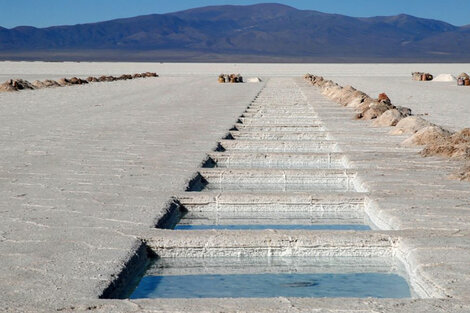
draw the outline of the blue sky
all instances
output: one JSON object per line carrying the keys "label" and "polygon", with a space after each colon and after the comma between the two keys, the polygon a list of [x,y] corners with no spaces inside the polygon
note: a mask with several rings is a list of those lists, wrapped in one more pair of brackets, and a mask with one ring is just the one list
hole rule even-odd
{"label": "blue sky", "polygon": [[94,22],[124,17],[129,17],[146,14],[172,12],[189,8],[210,5],[235,4],[243,5],[264,2],[274,2],[283,3],[301,9],[310,9],[330,13],[336,13],[361,17],[381,15],[393,15],[404,13],[417,16],[442,20],[458,26],[470,24],[470,0],[296,0],[262,1],[238,0],[234,1],[216,0],[86,0],[74,1],[70,0],[0,0],[0,26],[9,28],[21,25],[30,25],[38,27]]}

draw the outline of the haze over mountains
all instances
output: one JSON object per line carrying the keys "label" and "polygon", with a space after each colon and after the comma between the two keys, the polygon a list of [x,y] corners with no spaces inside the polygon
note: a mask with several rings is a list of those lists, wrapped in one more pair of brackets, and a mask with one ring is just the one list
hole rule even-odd
{"label": "haze over mountains", "polygon": [[306,10],[300,10],[280,4],[260,4],[249,6],[213,6],[166,14],[157,14],[82,25],[49,27],[40,29],[32,27],[0,28],[0,59],[91,60],[148,61],[239,61],[269,62],[273,61],[294,62],[300,61],[321,62],[470,62],[470,25],[457,27],[444,22],[405,15],[386,17],[358,18]]}

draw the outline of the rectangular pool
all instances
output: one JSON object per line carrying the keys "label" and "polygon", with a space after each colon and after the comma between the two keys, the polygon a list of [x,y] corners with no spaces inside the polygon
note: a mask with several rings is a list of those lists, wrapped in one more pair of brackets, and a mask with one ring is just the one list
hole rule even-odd
{"label": "rectangular pool", "polygon": [[188,224],[184,225],[176,225],[175,230],[264,230],[268,229],[277,230],[357,230],[362,231],[371,230],[371,227],[367,225],[346,225],[339,224],[335,225],[315,224],[306,224],[302,225],[298,224],[288,225],[257,224],[245,225],[199,225]]}
{"label": "rectangular pool", "polygon": [[400,264],[394,262],[388,258],[356,258],[348,257],[332,258],[328,257],[314,258],[293,257],[289,258],[217,258],[199,259],[185,258],[181,259],[163,258],[155,262],[142,279],[130,297],[132,299],[155,298],[264,298],[287,297],[316,298],[412,298],[412,292]]}

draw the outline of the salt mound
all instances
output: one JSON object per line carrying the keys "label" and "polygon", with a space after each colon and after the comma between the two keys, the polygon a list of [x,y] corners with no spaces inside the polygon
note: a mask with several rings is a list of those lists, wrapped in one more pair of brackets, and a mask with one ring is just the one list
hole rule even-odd
{"label": "salt mound", "polygon": [[384,102],[380,102],[374,101],[367,107],[366,105],[362,106],[362,105],[358,108],[363,110],[355,116],[357,119],[372,120],[377,118],[387,111],[394,108],[391,104],[388,104]]}
{"label": "salt mound", "polygon": [[249,83],[258,83],[263,81],[259,78],[257,77],[253,77],[255,78],[248,78],[247,81]]}
{"label": "salt mound", "polygon": [[441,142],[447,140],[445,139],[449,137],[453,134],[451,132],[438,126],[430,126],[423,128],[407,139],[401,144],[405,146],[424,145],[433,144]]}
{"label": "salt mound", "polygon": [[372,125],[374,127],[381,127],[396,126],[399,121],[403,118],[400,112],[396,109],[391,109],[385,112],[374,121]]}
{"label": "salt mound", "polygon": [[30,89],[35,89],[35,88],[29,81],[21,79],[11,79],[6,82],[0,85],[0,92],[5,91],[16,91]]}
{"label": "salt mound", "polygon": [[413,134],[419,131],[419,130],[428,126],[432,126],[433,125],[429,122],[419,117],[413,116],[409,116],[399,121],[395,128],[388,133],[392,135]]}
{"label": "salt mound", "polygon": [[434,142],[429,143],[421,153],[424,156],[437,156],[435,155],[446,157],[464,159],[470,159],[470,129],[467,128],[449,137],[445,137],[439,138]]}
{"label": "salt mound", "polygon": [[457,78],[454,76],[450,74],[440,74],[436,78],[435,77],[433,81],[438,82],[453,82],[457,81]]}
{"label": "salt mound", "polygon": [[434,143],[428,145],[421,151],[421,155],[426,157],[431,156],[438,156],[451,158],[462,159],[470,159],[470,144],[466,143],[454,144],[450,141],[445,139],[441,139]]}

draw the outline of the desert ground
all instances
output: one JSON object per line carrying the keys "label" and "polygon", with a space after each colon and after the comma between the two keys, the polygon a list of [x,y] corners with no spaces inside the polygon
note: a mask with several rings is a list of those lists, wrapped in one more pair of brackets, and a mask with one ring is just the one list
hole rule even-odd
{"label": "desert ground", "polygon": [[[240,311],[257,312],[470,312],[470,183],[447,179],[449,175],[463,166],[460,161],[420,157],[418,147],[401,147],[406,136],[388,136],[389,128],[372,128],[369,122],[353,120],[353,111],[325,98],[302,78],[305,73],[321,75],[343,85],[350,85],[373,96],[385,91],[395,105],[405,106],[432,122],[455,131],[470,126],[470,87],[457,87],[456,82],[417,82],[411,80],[411,72],[422,71],[434,74],[470,72],[470,64],[221,64],[0,62],[0,83],[13,77],[30,80],[124,74],[150,71],[158,73],[161,77],[37,90],[0,93],[0,311],[13,312],[87,311],[106,312],[236,312]],[[155,229],[155,225],[165,214],[172,197],[183,193],[200,168],[208,153],[212,153],[249,106],[266,110],[281,110],[285,116],[278,120],[287,123],[311,120],[321,125],[331,151],[346,159],[338,173],[353,171],[354,181],[347,181],[347,191],[365,198],[364,210],[374,224],[370,232],[336,232],[280,231],[228,232],[204,231],[196,235]],[[144,244],[159,255],[184,256],[190,250],[193,256],[218,255],[220,247],[253,253],[268,241],[275,254],[301,254],[310,258],[318,248],[326,254],[340,251],[346,255],[396,257],[404,263],[413,292],[412,299],[345,299],[341,300],[288,298],[263,299],[107,300],[98,298],[129,268],[129,262]],[[219,84],[216,77],[221,73],[239,73],[246,77],[261,77],[262,83]],[[312,148],[308,142],[284,147],[281,153],[294,153],[301,148],[310,153]],[[253,120],[252,129],[267,127],[267,120]],[[314,197],[304,190],[288,195],[294,197]],[[270,172],[248,171],[246,176],[265,175],[269,178]],[[237,193],[226,197],[237,200]],[[299,104],[303,109],[290,109]]]}

